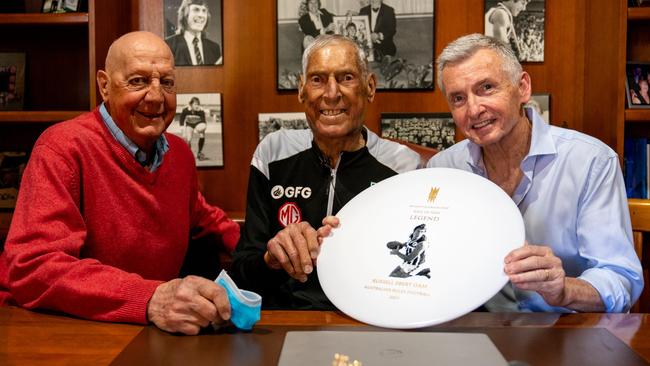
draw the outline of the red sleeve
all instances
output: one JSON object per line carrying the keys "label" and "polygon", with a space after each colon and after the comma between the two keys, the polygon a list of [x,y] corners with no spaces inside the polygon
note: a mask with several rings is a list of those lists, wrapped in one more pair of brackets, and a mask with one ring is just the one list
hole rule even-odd
{"label": "red sleeve", "polygon": [[97,260],[88,258],[80,259],[80,255],[86,239],[87,232],[80,208],[80,180],[77,168],[71,160],[63,157],[48,147],[40,143],[34,150],[23,176],[17,204],[4,251],[0,257],[0,288],[5,287],[18,304],[27,308],[41,308],[59,311],[89,319],[120,322],[146,323],[146,306],[154,291],[161,281],[146,280],[136,274],[126,272],[111,266],[104,265]]}
{"label": "red sleeve", "polygon": [[197,189],[192,212],[192,238],[197,238],[212,234],[220,238],[225,248],[229,253],[233,251],[239,239],[240,233],[240,229],[238,224],[229,218],[225,212],[219,208],[209,205],[201,193]]}

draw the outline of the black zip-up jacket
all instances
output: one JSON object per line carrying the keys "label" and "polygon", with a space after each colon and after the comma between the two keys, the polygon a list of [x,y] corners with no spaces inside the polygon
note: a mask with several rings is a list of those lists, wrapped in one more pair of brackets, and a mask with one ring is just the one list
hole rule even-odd
{"label": "black zip-up jacket", "polygon": [[312,130],[281,130],[268,135],[257,147],[252,160],[248,188],[246,217],[242,236],[233,255],[232,274],[239,287],[260,293],[263,298],[263,307],[267,309],[307,309],[330,310],[335,309],[322,291],[315,269],[308,277],[307,282],[303,283],[293,279],[283,270],[272,270],[267,267],[263,258],[269,240],[287,225],[294,222],[307,221],[316,229],[320,227],[322,219],[327,215],[335,214],[350,200],[370,185],[397,174],[418,168],[420,161],[419,154],[400,144],[380,138],[364,127],[363,133],[366,143],[365,148],[352,152],[343,152],[336,167],[329,166],[313,139]]}

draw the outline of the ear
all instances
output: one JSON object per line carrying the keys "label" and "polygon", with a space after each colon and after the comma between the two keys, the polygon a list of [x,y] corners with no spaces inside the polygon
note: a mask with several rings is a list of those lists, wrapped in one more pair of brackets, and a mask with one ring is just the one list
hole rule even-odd
{"label": "ear", "polygon": [[103,70],[98,70],[96,78],[98,87],[103,100],[105,103],[108,99],[109,95],[109,87],[110,79],[107,73]]}
{"label": "ear", "polygon": [[369,102],[373,102],[376,91],[376,77],[374,73],[370,73],[366,82],[367,84],[367,90],[368,92],[367,97]]}
{"label": "ear", "polygon": [[523,71],[519,83],[518,88],[520,96],[520,103],[523,104],[527,103],[530,99],[532,94],[532,85],[530,76],[527,72]]}
{"label": "ear", "polygon": [[299,86],[298,99],[301,104],[305,101],[304,92],[305,94],[304,90],[305,82],[304,77],[301,73],[300,77]]}

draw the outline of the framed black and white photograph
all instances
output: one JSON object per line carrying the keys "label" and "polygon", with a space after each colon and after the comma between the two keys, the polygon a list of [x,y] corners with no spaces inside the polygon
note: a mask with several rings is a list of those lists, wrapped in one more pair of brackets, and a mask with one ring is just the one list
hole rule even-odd
{"label": "framed black and white photograph", "polygon": [[443,150],[451,146],[455,143],[455,125],[452,117],[450,113],[381,113],[381,135],[382,137],[435,149],[439,151]]}
{"label": "framed black and white photograph", "polygon": [[[277,0],[277,87],[281,90],[298,89],[302,52],[319,34],[354,34],[357,42],[364,45],[370,69],[376,76],[378,89],[433,89],[434,85],[433,71],[434,49],[434,0]],[[361,37],[367,37],[368,45]],[[360,28],[365,28],[369,30],[360,32]]]}
{"label": "framed black and white photograph", "polygon": [[308,129],[309,127],[305,113],[301,112],[291,112],[287,113],[258,113],[259,138],[260,142],[267,134],[283,129]]}
{"label": "framed black and white photograph", "polygon": [[0,110],[22,110],[24,105],[25,87],[25,53],[0,53]]}
{"label": "framed black and white photograph", "polygon": [[223,142],[221,109],[222,103],[220,93],[190,93],[188,94],[177,94],[177,107],[175,116],[167,131],[184,139],[188,144],[194,155],[197,167],[206,167],[223,166]]}
{"label": "framed black and white photograph", "polygon": [[626,91],[627,107],[632,109],[641,108],[650,108],[650,94],[649,90],[650,84],[650,62],[628,62],[626,66]]}
{"label": "framed black and white photograph", "polygon": [[60,13],[65,12],[64,4],[64,0],[43,0],[41,12],[44,13]]}
{"label": "framed black and white photograph", "polygon": [[550,94],[546,93],[536,93],[531,95],[531,99],[529,101],[525,106],[535,109],[537,112],[548,125],[550,122]]}
{"label": "framed black and white photograph", "polygon": [[510,45],[516,54],[520,62],[544,62],[545,22],[545,0],[485,0],[484,34],[501,40],[505,43]]}
{"label": "framed black and white photograph", "polygon": [[81,0],[63,0],[63,7],[65,11],[70,12],[76,12],[80,10]]}
{"label": "framed black and white photograph", "polygon": [[176,66],[206,66],[223,64],[222,19],[222,0],[163,0],[164,8],[164,32],[165,40],[173,52]]}

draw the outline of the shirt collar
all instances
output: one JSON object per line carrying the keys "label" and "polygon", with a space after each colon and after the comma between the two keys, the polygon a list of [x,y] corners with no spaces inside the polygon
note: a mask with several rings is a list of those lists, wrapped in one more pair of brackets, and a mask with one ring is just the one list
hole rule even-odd
{"label": "shirt collar", "polygon": [[184,35],[184,38],[189,45],[192,45],[193,43],[194,38],[197,38],[200,46],[202,44],[202,40],[200,36],[201,35],[195,35],[194,33],[187,31],[185,31],[183,37]]}
{"label": "shirt collar", "polygon": [[[534,109],[525,107],[524,109],[528,118],[532,123],[531,143],[529,151],[523,161],[542,155],[549,155],[556,154],[557,152],[550,130],[550,127]],[[475,172],[478,171],[485,173],[485,169],[482,157],[482,152],[481,148],[470,140],[468,140],[468,147],[470,155],[470,165]]]}
{"label": "shirt collar", "polygon": [[[106,108],[103,102],[98,109],[104,123],[111,133],[114,138],[124,147],[135,160],[143,166],[144,166],[148,163],[147,154],[125,135],[123,131],[116,125]],[[150,171],[153,172],[162,164],[164,155],[169,149],[168,141],[163,133],[156,141],[154,149],[154,155],[150,162]]]}

